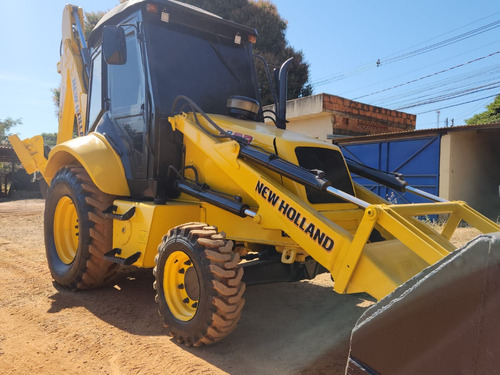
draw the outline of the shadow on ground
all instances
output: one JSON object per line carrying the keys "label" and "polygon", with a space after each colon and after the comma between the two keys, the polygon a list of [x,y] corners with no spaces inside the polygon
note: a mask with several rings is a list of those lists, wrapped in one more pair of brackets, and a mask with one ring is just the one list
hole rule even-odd
{"label": "shadow on ground", "polygon": [[[245,295],[246,303],[242,317],[236,330],[223,341],[209,347],[193,348],[181,348],[231,374],[343,374],[348,354],[350,333],[356,321],[366,308],[358,306],[368,297],[364,295],[338,295],[329,287],[306,282],[261,285],[248,287]],[[132,268],[121,272],[112,285],[95,290],[83,292],[70,292],[60,289],[51,298],[53,302],[48,313],[56,313],[64,309],[80,306],[84,307],[104,321],[122,330],[138,336],[152,336],[165,335],[165,343],[171,345],[173,341],[166,333],[158,316],[152,286],[154,280],[150,270]]]}

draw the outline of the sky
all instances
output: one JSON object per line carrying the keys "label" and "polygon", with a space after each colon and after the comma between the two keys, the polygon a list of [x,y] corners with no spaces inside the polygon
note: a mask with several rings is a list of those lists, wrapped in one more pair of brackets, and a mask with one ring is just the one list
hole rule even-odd
{"label": "sky", "polygon": [[[273,0],[288,26],[286,36],[289,44],[297,50],[301,50],[310,66],[310,81],[316,95],[323,92],[370,104],[417,114],[417,129],[441,127],[455,125],[464,125],[466,119],[477,113],[482,112],[500,91],[500,0],[421,0],[417,1],[389,0],[372,1],[366,0],[348,1],[326,0]],[[0,13],[3,17],[0,23],[0,121],[8,118],[21,119],[23,124],[13,129],[23,138],[46,132],[57,132],[57,123],[51,90],[59,86],[60,79],[55,67],[59,59],[62,11],[68,0],[35,1],[27,0],[21,3],[10,0],[0,0]],[[74,4],[88,11],[106,11],[118,4],[118,0],[75,0]]]}

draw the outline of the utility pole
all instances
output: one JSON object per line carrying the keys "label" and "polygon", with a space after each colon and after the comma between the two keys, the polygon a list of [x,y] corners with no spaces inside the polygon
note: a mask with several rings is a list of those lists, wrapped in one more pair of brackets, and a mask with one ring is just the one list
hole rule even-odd
{"label": "utility pole", "polygon": [[439,128],[440,118],[440,112],[439,110],[435,112],[437,112],[437,128]]}

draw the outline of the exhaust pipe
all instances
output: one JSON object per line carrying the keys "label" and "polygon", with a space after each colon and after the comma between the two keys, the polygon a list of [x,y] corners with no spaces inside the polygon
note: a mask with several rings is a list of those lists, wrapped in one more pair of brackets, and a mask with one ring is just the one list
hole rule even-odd
{"label": "exhaust pipe", "polygon": [[276,126],[280,129],[286,129],[286,115],[287,93],[287,75],[289,67],[293,60],[293,57],[285,61],[282,65],[279,70],[278,77],[278,98],[279,96],[278,105],[278,109],[277,113]]}

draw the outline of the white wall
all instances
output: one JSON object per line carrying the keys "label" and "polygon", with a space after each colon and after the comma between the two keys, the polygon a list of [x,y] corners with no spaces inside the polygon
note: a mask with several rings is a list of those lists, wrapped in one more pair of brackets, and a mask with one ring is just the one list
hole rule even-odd
{"label": "white wall", "polygon": [[327,113],[323,113],[319,115],[302,117],[295,119],[291,119],[287,124],[287,129],[296,132],[307,135],[307,136],[325,141],[332,142],[327,140],[327,135],[332,133],[333,129],[331,121],[331,115]]}
{"label": "white wall", "polygon": [[496,130],[487,130],[483,131],[467,131],[450,133],[443,136],[441,142],[440,175],[440,196],[446,199],[466,201],[469,205],[487,216],[495,220],[500,216],[500,199],[499,195],[500,177],[500,132]]}

